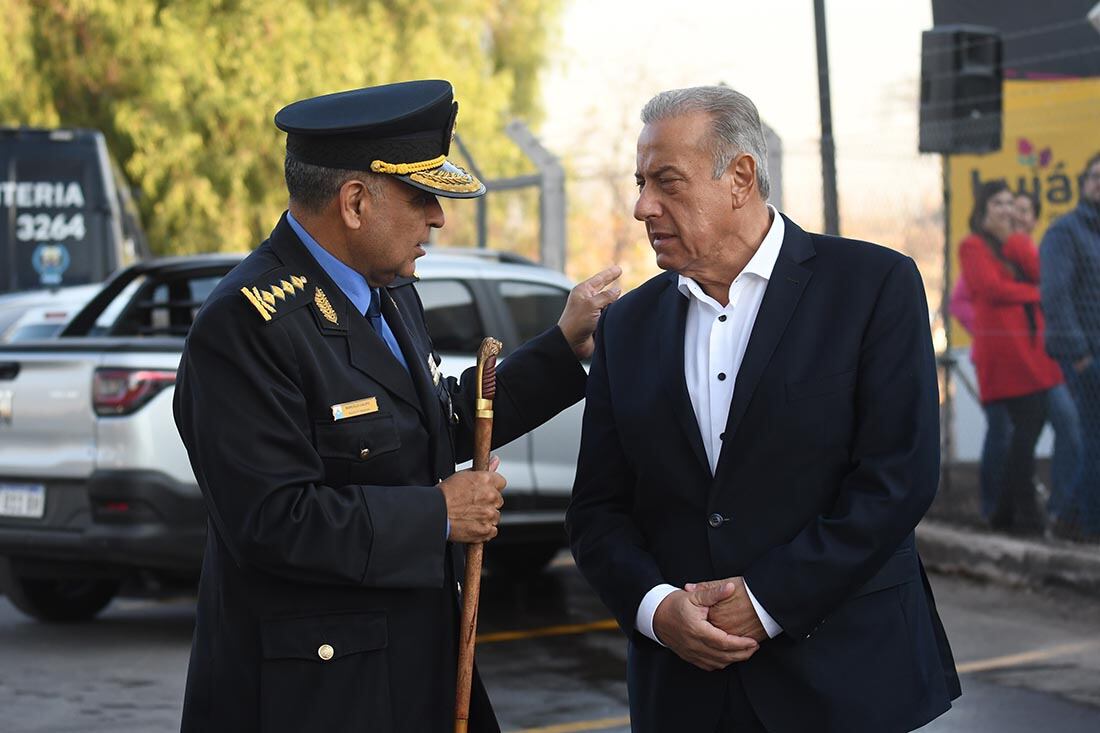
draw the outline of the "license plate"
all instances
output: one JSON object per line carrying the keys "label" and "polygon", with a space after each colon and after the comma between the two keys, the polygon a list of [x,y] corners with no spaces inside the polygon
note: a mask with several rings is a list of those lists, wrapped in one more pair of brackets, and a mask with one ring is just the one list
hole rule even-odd
{"label": "license plate", "polygon": [[2,483],[0,487],[0,516],[24,518],[43,518],[45,510],[45,486],[38,484],[12,484]]}

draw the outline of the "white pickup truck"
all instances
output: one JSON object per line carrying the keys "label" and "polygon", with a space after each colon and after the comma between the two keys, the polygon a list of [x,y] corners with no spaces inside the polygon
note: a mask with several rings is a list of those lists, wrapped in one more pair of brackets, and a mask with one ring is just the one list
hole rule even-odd
{"label": "white pickup truck", "polygon": [[[240,260],[240,256],[202,256],[141,262],[118,273],[54,339],[0,345],[0,587],[18,608],[41,621],[72,621],[92,618],[135,579],[167,586],[194,582],[200,567],[206,528],[205,508],[171,414],[172,393],[184,339],[198,308],[220,278]],[[418,262],[419,291],[443,370],[453,374],[470,365],[482,336],[492,334],[509,346],[521,343],[555,323],[572,284],[563,275],[508,255],[481,256],[433,251]],[[501,449],[502,471],[509,479],[500,536],[490,546],[488,561],[509,572],[539,571],[564,544],[563,518],[574,474],[582,406],[578,404],[539,429]]]}

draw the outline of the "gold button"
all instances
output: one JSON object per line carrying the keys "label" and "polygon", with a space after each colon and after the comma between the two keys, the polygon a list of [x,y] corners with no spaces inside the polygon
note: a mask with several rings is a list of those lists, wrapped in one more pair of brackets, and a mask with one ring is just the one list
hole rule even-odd
{"label": "gold button", "polygon": [[324,661],[328,661],[332,659],[334,655],[334,650],[332,646],[328,644],[323,644],[318,649],[318,656]]}
{"label": "gold button", "polygon": [[360,452],[360,457],[361,459],[365,459],[369,457],[370,452],[369,448],[363,448]]}

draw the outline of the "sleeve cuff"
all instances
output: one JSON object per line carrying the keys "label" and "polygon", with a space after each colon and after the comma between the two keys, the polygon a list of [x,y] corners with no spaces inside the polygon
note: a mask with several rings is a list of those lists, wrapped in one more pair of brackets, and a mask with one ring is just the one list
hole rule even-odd
{"label": "sleeve cuff", "polygon": [[769,638],[774,638],[784,631],[779,625],[761,605],[753,594],[746,581],[745,588],[751,603]]}
{"label": "sleeve cuff", "polygon": [[361,583],[367,586],[393,588],[443,587],[447,540],[442,536],[446,532],[447,510],[444,496],[437,486],[424,487],[414,486],[392,487],[358,485],[370,518],[372,535],[368,561]]}
{"label": "sleeve cuff", "polygon": [[636,615],[635,626],[641,633],[659,644],[664,645],[657,637],[653,629],[653,618],[660,603],[669,595],[679,589],[669,584],[661,584],[651,589],[643,598],[640,604]]}

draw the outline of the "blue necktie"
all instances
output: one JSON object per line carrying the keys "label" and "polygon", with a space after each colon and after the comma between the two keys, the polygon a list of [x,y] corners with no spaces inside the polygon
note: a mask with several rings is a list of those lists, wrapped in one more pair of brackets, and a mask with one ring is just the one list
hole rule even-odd
{"label": "blue necktie", "polygon": [[380,288],[370,288],[371,295],[369,304],[365,315],[372,328],[387,345],[395,357],[408,372],[408,366],[394,334],[382,317],[380,303]]}
{"label": "blue necktie", "polygon": [[378,289],[372,288],[370,290],[371,295],[366,315],[372,327],[379,336],[383,337],[383,330],[380,305],[380,293]]}

